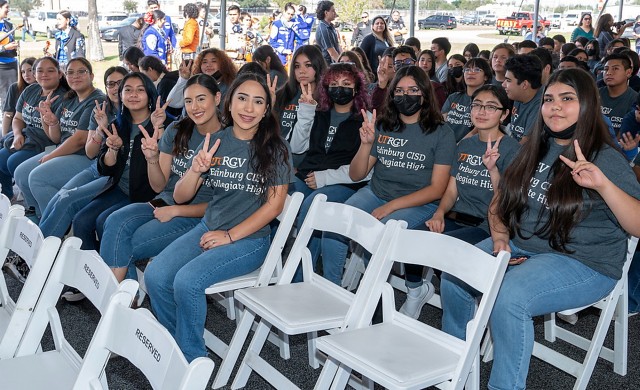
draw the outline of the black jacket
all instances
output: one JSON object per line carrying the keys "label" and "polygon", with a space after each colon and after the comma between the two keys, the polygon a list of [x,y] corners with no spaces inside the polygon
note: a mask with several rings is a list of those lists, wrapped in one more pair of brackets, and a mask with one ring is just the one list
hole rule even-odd
{"label": "black jacket", "polygon": [[[158,94],[161,98],[161,104],[165,103],[169,94],[177,82],[179,77],[179,71],[170,71],[172,72],[165,73],[163,77],[157,85],[157,90]],[[166,112],[174,118],[172,119],[178,118],[182,112],[182,108],[177,108],[167,107]]]}
{"label": "black jacket", "polygon": [[130,47],[140,47],[139,41],[142,28],[137,28],[132,25],[125,26],[119,29],[118,36],[118,45],[119,59],[123,61],[123,55],[124,51]]}

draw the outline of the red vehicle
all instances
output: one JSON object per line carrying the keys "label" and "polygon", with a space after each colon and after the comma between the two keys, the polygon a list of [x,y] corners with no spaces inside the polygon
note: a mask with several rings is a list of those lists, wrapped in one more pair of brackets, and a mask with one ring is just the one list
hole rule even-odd
{"label": "red vehicle", "polygon": [[[534,13],[530,12],[513,12],[510,17],[497,19],[496,27],[501,35],[510,34],[519,34],[524,35],[533,28],[533,22]],[[538,19],[538,26],[544,26],[544,30],[549,30],[551,22],[544,19]]]}

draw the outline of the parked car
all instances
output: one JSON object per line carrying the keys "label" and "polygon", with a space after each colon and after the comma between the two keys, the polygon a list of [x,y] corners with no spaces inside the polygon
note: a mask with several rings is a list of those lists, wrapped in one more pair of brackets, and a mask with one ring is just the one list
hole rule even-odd
{"label": "parked car", "polygon": [[469,14],[465,16],[461,19],[461,23],[464,25],[476,25],[480,23],[480,20],[479,15],[475,14]]}
{"label": "parked car", "polygon": [[[534,13],[530,12],[513,12],[512,15],[506,18],[501,18],[497,20],[496,27],[500,35],[509,34],[520,34],[523,36],[533,28],[534,19],[533,21]],[[538,22],[538,26],[542,26],[544,30],[549,30],[551,23],[547,20],[539,17]]]}
{"label": "parked car", "polygon": [[130,16],[118,22],[108,26],[104,26],[99,28],[100,32],[100,36],[102,40],[109,41],[119,41],[119,33],[121,28],[130,25],[139,18],[136,16]]}
{"label": "parked car", "polygon": [[563,17],[561,13],[553,13],[547,18],[550,22],[551,24],[551,28],[555,28],[560,29],[562,25],[562,23]]}
{"label": "parked car", "polygon": [[54,38],[55,34],[58,30],[57,29],[57,21],[56,17],[59,11],[51,10],[39,10],[37,11],[31,11],[30,16],[30,21],[33,33],[36,34],[38,33],[46,35],[48,39]]}
{"label": "parked car", "polygon": [[437,28],[442,29],[453,29],[457,27],[456,17],[445,15],[432,15],[424,19],[418,20],[418,28],[421,29]]}
{"label": "parked car", "polygon": [[99,14],[97,18],[98,20],[98,25],[101,30],[104,27],[114,26],[117,25],[124,20],[128,18],[128,15],[125,13],[105,13],[103,14]]}
{"label": "parked car", "polygon": [[[621,36],[621,38],[627,38],[633,40],[635,40],[636,39],[633,34],[633,26],[625,29],[625,30]],[[627,23],[634,23],[635,25],[635,19],[629,18],[631,19],[625,19],[624,22]]]}
{"label": "parked car", "polygon": [[495,26],[497,20],[497,16],[494,14],[486,14],[483,19],[480,20],[480,24],[484,26]]}

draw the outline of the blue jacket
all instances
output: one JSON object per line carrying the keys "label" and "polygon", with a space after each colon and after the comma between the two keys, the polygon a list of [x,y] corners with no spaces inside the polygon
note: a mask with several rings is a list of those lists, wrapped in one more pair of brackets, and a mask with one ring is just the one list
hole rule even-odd
{"label": "blue jacket", "polygon": [[163,32],[161,32],[153,26],[149,26],[149,27],[145,29],[142,39],[142,49],[145,55],[152,55],[160,58],[162,62],[166,64],[167,56],[167,39]]}
{"label": "blue jacket", "polygon": [[282,52],[289,49],[292,54],[294,47],[294,36],[295,34],[292,28],[285,26],[282,20],[275,20],[272,25],[272,30],[275,26],[278,30],[275,37],[270,36],[269,40],[269,44],[275,50],[284,66],[286,64],[287,54]]}
{"label": "blue jacket", "polygon": [[315,16],[308,14],[303,15],[297,15],[293,29],[295,33],[295,47],[308,44],[310,37],[312,28],[315,22]]}

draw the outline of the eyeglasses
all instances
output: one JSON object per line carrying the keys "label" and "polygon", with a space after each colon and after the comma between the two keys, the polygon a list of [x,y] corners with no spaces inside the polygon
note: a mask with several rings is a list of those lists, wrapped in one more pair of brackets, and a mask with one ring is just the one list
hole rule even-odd
{"label": "eyeglasses", "polygon": [[411,65],[415,64],[416,61],[411,58],[408,58],[404,60],[398,60],[393,62],[394,67],[397,67],[395,68],[405,65]]}
{"label": "eyeglasses", "polygon": [[484,109],[486,113],[492,114],[497,112],[498,111],[502,111],[506,108],[502,107],[500,107],[493,105],[484,105],[477,103],[471,103],[470,107],[472,111],[482,111],[482,109]]}
{"label": "eyeglasses", "polygon": [[484,71],[480,68],[476,67],[474,68],[464,68],[463,71],[465,73],[478,73]]}
{"label": "eyeglasses", "polygon": [[399,88],[395,88],[393,92],[395,96],[406,95],[420,95],[421,93],[420,89],[416,87],[411,87],[406,89]]}
{"label": "eyeglasses", "polygon": [[82,70],[72,71],[74,70],[68,71],[65,72],[65,73],[67,77],[72,77],[76,75],[81,76],[83,76],[90,73],[91,72],[87,69],[80,69]]}
{"label": "eyeglasses", "polygon": [[122,79],[115,81],[110,81],[106,82],[106,86],[107,88],[111,88],[116,87],[120,85],[122,81]]}

